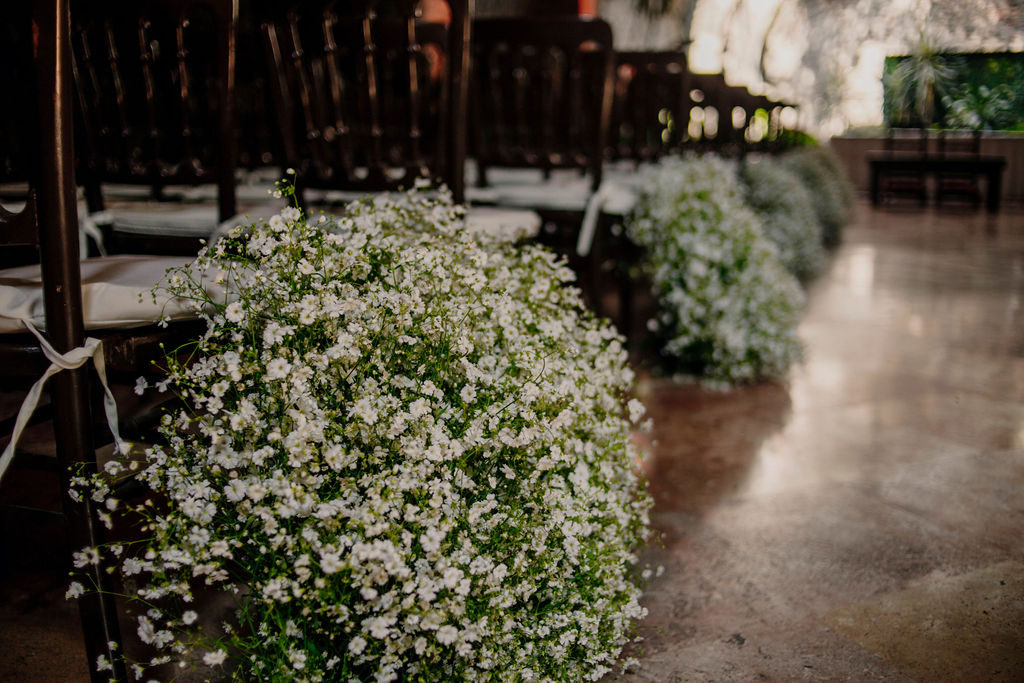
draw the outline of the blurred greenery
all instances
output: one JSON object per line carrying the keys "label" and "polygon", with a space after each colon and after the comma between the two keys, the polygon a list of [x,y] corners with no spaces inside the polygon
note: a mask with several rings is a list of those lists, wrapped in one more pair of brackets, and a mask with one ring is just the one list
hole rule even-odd
{"label": "blurred greenery", "polygon": [[[916,48],[914,55],[886,57],[884,81],[884,118],[890,126],[911,127],[942,125],[946,127],[979,130],[1011,130],[1024,131],[1024,53],[931,53],[928,57],[932,67],[917,69],[926,55]],[[916,95],[926,99],[923,93],[927,90],[928,68],[934,68],[936,63],[942,67],[937,73],[942,77],[933,83],[930,116],[926,107],[919,109],[914,105]]]}
{"label": "blurred greenery", "polygon": [[779,135],[776,141],[776,145],[779,149],[784,150],[818,145],[819,141],[811,135],[803,131],[796,129],[784,129]]}

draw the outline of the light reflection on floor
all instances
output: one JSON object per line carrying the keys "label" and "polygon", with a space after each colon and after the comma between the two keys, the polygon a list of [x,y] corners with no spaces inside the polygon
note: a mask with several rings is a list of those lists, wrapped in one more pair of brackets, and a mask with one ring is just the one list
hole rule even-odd
{"label": "light reflection on floor", "polygon": [[992,221],[983,214],[872,210],[863,205],[825,274],[812,284],[801,332],[808,358],[780,385],[749,387],[724,395],[664,382],[651,383],[648,393],[658,447],[649,465],[659,539],[644,556],[667,570],[649,586],[638,672],[608,679],[634,682],[785,680],[1024,680],[1024,584],[1017,578],[1024,567],[1024,385],[1024,214],[1008,212]]}

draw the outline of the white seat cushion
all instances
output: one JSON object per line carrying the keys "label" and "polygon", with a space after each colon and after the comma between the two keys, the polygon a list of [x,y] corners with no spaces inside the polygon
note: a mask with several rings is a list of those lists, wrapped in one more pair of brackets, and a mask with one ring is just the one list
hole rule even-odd
{"label": "white seat cushion", "polygon": [[[275,188],[275,181],[282,176],[275,174],[273,178],[255,177],[244,178],[235,188],[236,200],[243,204],[257,204],[268,199]],[[197,186],[175,185],[162,187],[162,195],[170,200],[184,202],[216,202],[219,188],[211,183]],[[120,201],[145,202],[151,198],[153,189],[147,184],[126,184],[104,183],[101,188],[105,201],[116,203]]]}
{"label": "white seat cushion", "polygon": [[603,172],[605,179],[635,192],[639,192],[648,180],[648,171],[659,166],[659,162],[642,162],[638,164],[632,161],[618,161],[605,164]]}
{"label": "white seat cushion", "polygon": [[[83,304],[83,314],[86,329],[123,328],[136,327],[156,323],[164,316],[171,320],[194,318],[196,314],[182,301],[170,299],[166,294],[154,299],[149,292],[157,283],[164,282],[168,268],[184,266],[192,262],[190,257],[114,256],[88,259],[81,261]],[[36,265],[0,270],[0,334],[25,332],[26,328],[21,321],[27,319],[40,329],[46,328],[40,268]],[[211,285],[210,294],[217,295],[219,289]]]}
{"label": "white seat cushion", "polygon": [[[539,232],[541,225],[541,218],[536,212],[526,209],[480,206],[482,207],[466,207],[466,229],[472,232],[489,235],[501,241],[512,241],[535,237]],[[218,227],[210,237],[211,245],[230,233],[237,223],[227,223]],[[349,201],[364,199],[372,195],[362,194],[352,196]],[[325,213],[329,218],[331,213]]]}
{"label": "white seat cushion", "polygon": [[[164,202],[150,202],[142,206],[113,206],[107,212],[113,231],[129,234],[160,235],[180,237],[208,238],[220,224],[216,207],[208,204],[193,205]],[[224,223],[231,226],[260,219],[268,219],[279,212],[285,205],[282,200],[271,202],[246,208]]]}
{"label": "white seat cushion", "polygon": [[539,232],[541,225],[541,217],[535,212],[530,210],[483,206],[467,207],[466,220],[466,229],[472,232],[489,235],[501,241],[512,241],[535,237]]}
{"label": "white seat cushion", "polygon": [[[584,211],[593,194],[590,177],[582,177],[574,171],[554,171],[547,180],[538,169],[488,169],[488,186],[484,188],[472,187],[466,188],[467,199],[473,202],[491,204],[498,206],[561,211]],[[606,214],[625,215],[631,211],[636,202],[636,192],[622,184],[606,179],[600,187],[604,197],[601,209]]]}

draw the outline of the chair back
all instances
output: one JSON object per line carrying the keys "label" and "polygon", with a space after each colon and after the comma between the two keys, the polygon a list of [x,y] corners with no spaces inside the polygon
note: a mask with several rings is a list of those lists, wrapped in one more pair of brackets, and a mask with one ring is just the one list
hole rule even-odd
{"label": "chair back", "polygon": [[980,154],[981,130],[944,130],[939,131],[938,140],[938,150],[940,158],[947,155],[976,155]]}
{"label": "chair back", "polygon": [[910,152],[927,155],[928,151],[928,130],[919,128],[890,128],[884,142],[884,150],[889,153]]}
{"label": "chair back", "polygon": [[280,134],[276,131],[275,105],[269,71],[266,63],[264,42],[259,25],[260,17],[250,0],[245,11],[240,11],[236,42],[235,111],[238,146],[236,164],[237,168],[249,172],[264,171],[256,176],[269,176],[276,181],[281,170],[287,166]]}
{"label": "chair back", "polygon": [[589,173],[593,189],[601,184],[603,155],[609,129],[613,91],[614,63],[611,28],[604,20],[556,16],[477,19],[473,24],[473,66],[470,114],[472,155],[476,157],[480,184],[485,186],[488,166],[534,167],[547,171],[558,168],[574,168]]}
{"label": "chair back", "polygon": [[453,1],[451,25],[418,21],[415,0],[398,0],[378,9],[376,0],[341,2],[326,0],[265,7],[261,23],[277,120],[287,164],[297,171],[299,188],[375,191],[408,188],[418,179],[447,183],[460,201],[463,159],[451,159],[452,150],[465,149],[456,140],[466,129],[453,123],[459,115],[464,121],[466,60],[464,55],[468,12],[468,0]]}
{"label": "chair back", "polygon": [[611,158],[644,161],[654,160],[678,148],[685,134],[689,119],[688,73],[685,53],[678,51],[615,52],[616,69],[615,91],[609,148]]}
{"label": "chair back", "polygon": [[72,6],[74,71],[80,117],[79,179],[86,188],[91,210],[102,209],[102,182],[141,184],[151,187],[157,197],[165,186],[215,183],[218,188],[218,211],[220,220],[226,220],[236,213],[234,170],[236,155],[234,103],[235,40],[238,0],[77,0]]}
{"label": "chair back", "polygon": [[[77,207],[72,138],[73,123],[71,72],[67,46],[68,30],[65,0],[38,0],[11,13],[11,21],[3,21],[4,31],[25,39],[16,43],[24,53],[14,63],[25,68],[17,71],[14,80],[14,97],[24,105],[8,108],[22,111],[26,115],[13,120],[19,127],[4,134],[19,138],[19,149],[32,150],[31,157],[8,157],[17,161],[8,166],[13,176],[27,181],[27,194],[19,192],[22,206],[16,212],[0,206],[0,244],[6,248],[24,246],[38,251],[45,291],[47,329],[57,350],[65,351],[81,344],[84,326],[82,322]],[[26,38],[38,32],[31,43]]]}

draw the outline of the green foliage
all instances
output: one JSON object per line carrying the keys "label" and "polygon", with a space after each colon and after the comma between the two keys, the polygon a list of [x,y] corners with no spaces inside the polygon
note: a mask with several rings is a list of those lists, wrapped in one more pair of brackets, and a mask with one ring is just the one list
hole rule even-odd
{"label": "green foliage", "polygon": [[826,247],[834,247],[840,243],[842,229],[849,220],[855,197],[854,190],[838,160],[828,148],[821,146],[812,146],[791,151],[782,157],[782,164],[803,182],[810,195],[812,206],[821,227],[823,242]]}
{"label": "green foliage", "polygon": [[777,146],[783,149],[790,149],[811,146],[815,146],[819,144],[818,140],[810,134],[800,130],[790,129],[786,129],[781,132],[776,142]]}
{"label": "green foliage", "polygon": [[925,127],[930,126],[936,119],[935,115],[937,101],[948,92],[955,81],[958,66],[953,58],[942,53],[931,37],[922,31],[917,43],[909,56],[893,64],[891,69],[885,72],[884,82],[890,96],[890,122],[905,125],[916,123]]}
{"label": "green foliage", "polygon": [[975,87],[964,84],[951,95],[943,98],[943,103],[946,108],[945,124],[951,128],[959,128],[975,130],[993,130],[1010,128],[1016,123],[1018,114],[1014,109],[1016,94],[1008,84],[1004,83],[993,88],[983,85]]}
{"label": "green foliage", "polygon": [[917,127],[938,121],[949,127],[979,130],[1024,129],[1024,53],[946,53],[932,56],[954,71],[938,97],[934,99],[934,113],[929,123],[911,108],[909,112],[905,109],[907,92],[899,75],[910,73],[913,55],[886,58],[884,82],[884,108],[887,122],[891,125]]}
{"label": "green foliage", "polygon": [[804,279],[816,274],[821,268],[825,256],[821,226],[814,211],[811,194],[798,177],[783,164],[771,158],[764,158],[753,162],[747,161],[741,167],[740,176],[744,183],[745,196],[748,206],[753,209],[761,221],[764,235],[773,243],[783,264],[793,274],[799,278]]}

